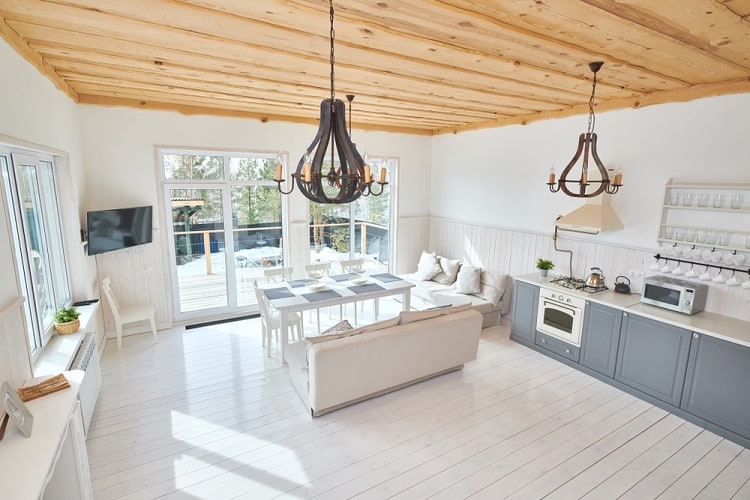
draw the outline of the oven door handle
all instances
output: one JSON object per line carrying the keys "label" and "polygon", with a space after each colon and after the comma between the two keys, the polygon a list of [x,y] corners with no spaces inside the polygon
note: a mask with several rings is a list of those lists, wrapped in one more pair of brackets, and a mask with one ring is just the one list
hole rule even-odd
{"label": "oven door handle", "polygon": [[574,315],[577,314],[578,308],[571,306],[567,306],[567,305],[545,299],[543,307],[546,309],[548,304],[556,307],[553,308],[561,309]]}

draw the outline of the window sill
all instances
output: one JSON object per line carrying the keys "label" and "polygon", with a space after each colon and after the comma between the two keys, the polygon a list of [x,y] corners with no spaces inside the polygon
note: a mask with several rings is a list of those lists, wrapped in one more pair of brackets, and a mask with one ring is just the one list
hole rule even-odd
{"label": "window sill", "polygon": [[68,370],[87,331],[90,324],[94,327],[92,320],[99,306],[100,302],[83,306],[77,306],[76,308],[81,314],[79,318],[81,324],[79,330],[75,333],[66,335],[62,335],[55,333],[43,349],[41,354],[36,360],[33,366],[33,377],[56,375],[64,371]]}

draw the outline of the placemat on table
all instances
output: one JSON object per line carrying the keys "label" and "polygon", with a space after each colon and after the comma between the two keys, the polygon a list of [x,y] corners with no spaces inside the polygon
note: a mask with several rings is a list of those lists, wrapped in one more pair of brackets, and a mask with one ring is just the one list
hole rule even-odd
{"label": "placemat on table", "polygon": [[356,285],[347,288],[352,291],[356,294],[360,294],[365,293],[380,291],[384,290],[384,288],[377,284],[373,283],[368,283],[370,284]]}
{"label": "placemat on table", "polygon": [[319,301],[338,297],[342,297],[339,293],[333,290],[325,290],[317,292],[300,295],[311,302]]}
{"label": "placemat on table", "polygon": [[330,278],[337,282],[340,282],[345,281],[358,276],[357,274],[353,273],[347,273],[343,274],[330,276]]}
{"label": "placemat on table", "polygon": [[371,277],[380,281],[384,283],[398,281],[402,281],[402,278],[393,275],[389,273],[383,273],[379,274],[373,275]]}
{"label": "placemat on table", "polygon": [[268,299],[273,300],[285,298],[290,298],[296,296],[288,288],[284,287],[285,288],[279,288],[263,289],[264,293]]}
{"label": "placemat on table", "polygon": [[293,288],[297,288],[303,286],[304,286],[312,282],[313,282],[317,281],[313,279],[309,279],[305,278],[306,279],[300,279],[292,280],[287,282],[287,285]]}

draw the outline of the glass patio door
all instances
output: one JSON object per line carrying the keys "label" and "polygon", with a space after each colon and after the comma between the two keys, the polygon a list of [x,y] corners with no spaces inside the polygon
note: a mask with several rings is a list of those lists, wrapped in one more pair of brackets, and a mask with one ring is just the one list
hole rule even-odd
{"label": "glass patio door", "polygon": [[257,309],[254,282],[263,278],[263,268],[284,265],[283,238],[285,231],[281,196],[271,180],[275,171],[275,155],[256,153],[204,153],[162,150],[160,154],[164,176],[164,194],[168,219],[172,222],[168,226],[172,267],[175,319],[200,318],[237,312],[251,312]]}

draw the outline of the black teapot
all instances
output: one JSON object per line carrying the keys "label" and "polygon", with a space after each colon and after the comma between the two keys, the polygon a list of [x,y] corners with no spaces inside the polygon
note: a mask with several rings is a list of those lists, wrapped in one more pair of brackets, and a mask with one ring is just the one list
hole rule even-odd
{"label": "black teapot", "polygon": [[614,291],[619,293],[630,294],[630,279],[625,276],[621,275],[616,277],[615,282],[615,287]]}

